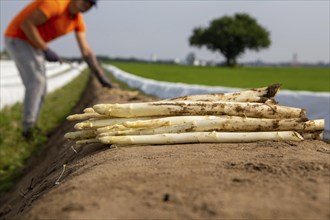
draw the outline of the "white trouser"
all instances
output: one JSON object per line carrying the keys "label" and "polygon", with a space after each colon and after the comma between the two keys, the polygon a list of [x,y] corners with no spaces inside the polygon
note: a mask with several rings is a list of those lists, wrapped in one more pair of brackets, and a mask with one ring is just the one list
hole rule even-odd
{"label": "white trouser", "polygon": [[25,87],[25,93],[23,109],[23,131],[27,131],[28,129],[36,126],[40,109],[41,109],[46,91],[46,75],[45,60],[42,51],[33,47],[31,44],[23,40],[16,38],[5,37],[5,45],[7,51],[11,57],[15,62]]}

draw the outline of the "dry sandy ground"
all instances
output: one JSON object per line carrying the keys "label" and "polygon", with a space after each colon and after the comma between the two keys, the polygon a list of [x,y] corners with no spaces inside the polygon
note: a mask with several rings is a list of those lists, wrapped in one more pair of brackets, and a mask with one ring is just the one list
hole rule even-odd
{"label": "dry sandy ground", "polygon": [[[321,141],[285,142],[260,142],[244,144],[193,144],[150,146],[112,147],[99,144],[87,145],[75,148],[76,152],[71,148],[72,144],[63,138],[63,134],[73,129],[73,122],[65,122],[52,134],[41,155],[31,160],[24,172],[24,176],[13,190],[0,199],[0,219],[171,219],[311,219],[330,219],[329,189],[330,165],[330,144]],[[102,89],[92,80],[87,92],[74,112],[81,112],[83,108],[91,106],[96,103],[146,101],[151,99],[139,94],[118,89]],[[55,184],[63,169],[65,163],[66,168],[59,184]]]}

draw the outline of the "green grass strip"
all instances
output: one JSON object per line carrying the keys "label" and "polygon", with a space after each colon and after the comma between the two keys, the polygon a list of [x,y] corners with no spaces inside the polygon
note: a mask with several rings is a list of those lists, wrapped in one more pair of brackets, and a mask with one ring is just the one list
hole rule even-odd
{"label": "green grass strip", "polygon": [[[12,187],[15,183],[20,174],[20,170],[24,165],[27,159],[40,151],[47,140],[47,135],[36,135],[33,141],[28,142],[21,136],[22,130],[22,103],[18,103],[9,107],[5,107],[0,113],[0,120],[1,124],[0,129],[0,195]],[[66,119],[66,117],[81,98],[82,94],[86,87],[88,80],[88,75],[86,71],[83,71],[79,76],[63,87],[51,93],[46,96],[44,105],[39,116],[38,126],[41,130],[42,134],[48,134]]]}
{"label": "green grass strip", "polygon": [[137,63],[131,62],[109,62],[113,65],[130,73],[143,77],[161,81],[174,82],[181,82],[189,84],[196,84],[212,86],[218,86],[244,88],[255,88],[262,87],[276,83],[281,83],[282,85],[281,89],[315,91],[330,91],[330,68],[293,67],[240,67],[236,68],[216,67],[202,67],[167,64]]}

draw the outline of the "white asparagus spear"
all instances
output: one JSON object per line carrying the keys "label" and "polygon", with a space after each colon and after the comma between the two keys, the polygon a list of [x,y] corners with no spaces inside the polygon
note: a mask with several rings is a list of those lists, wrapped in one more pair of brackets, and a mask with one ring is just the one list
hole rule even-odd
{"label": "white asparagus spear", "polygon": [[275,84],[270,86],[265,87],[246,90],[245,90],[238,92],[225,93],[211,94],[201,94],[193,95],[178,97],[172,99],[162,100],[163,101],[221,101],[242,102],[263,102],[270,101],[274,102],[274,100],[270,99],[275,96],[281,85],[279,84]]}
{"label": "white asparagus spear", "polygon": [[[178,116],[158,118],[158,119],[130,121],[125,122],[123,125],[128,128],[153,128],[168,125],[182,124],[192,122],[196,122],[196,127],[203,127],[207,128],[209,125],[213,129],[224,129],[229,131],[233,131],[241,129],[245,131],[251,131],[263,129],[272,130],[276,129],[283,130],[304,130],[308,131],[317,130],[324,130],[324,119],[305,121],[299,118],[285,119],[278,119],[256,118],[250,118],[234,116],[218,116],[210,115],[208,116]],[[100,132],[104,132],[101,127]]]}
{"label": "white asparagus spear", "polygon": [[298,108],[293,108],[285,106],[274,105],[270,105],[262,103],[225,102],[201,102],[180,101],[176,102],[153,102],[139,103],[117,104],[102,104],[94,105],[93,108],[98,113],[114,117],[130,117],[153,116],[190,115],[225,115],[240,116],[260,118],[306,118],[305,114],[305,110]]}
{"label": "white asparagus spear", "polygon": [[165,126],[181,124],[190,123],[195,121],[213,119],[225,117],[226,118],[230,118],[235,116],[170,116],[172,117],[154,118],[142,120],[127,120],[127,121],[120,124],[119,123],[114,125],[109,126],[101,127],[97,129],[97,133],[112,132],[126,130],[130,128],[140,129],[144,129],[151,128],[149,129]]}
{"label": "white asparagus spear", "polygon": [[112,131],[105,132],[99,133],[100,134],[96,137],[110,136],[129,135],[149,135],[154,134],[173,133],[182,133],[189,132],[193,126],[194,123],[192,122],[189,123],[177,125],[164,126],[156,128],[150,129],[129,129]]}
{"label": "white asparagus spear", "polygon": [[[122,124],[116,124],[108,126],[102,127],[96,129],[97,134],[112,132],[122,131],[131,130],[132,130],[132,129],[125,126],[124,123],[120,123]],[[134,129],[137,130],[138,130],[138,129]],[[140,129],[142,128],[138,128]]]}
{"label": "white asparagus spear", "polygon": [[171,99],[167,100],[162,100],[159,102],[178,101],[195,101],[215,102],[220,101],[239,102],[248,102],[265,103],[267,100],[269,104],[276,104],[275,100],[263,97],[255,96],[237,95],[239,96],[231,96],[224,94],[207,94],[203,95],[199,95],[185,96]]}
{"label": "white asparagus spear", "polygon": [[91,107],[87,108],[86,108],[82,111],[85,113],[95,113],[94,109]]}
{"label": "white asparagus spear", "polygon": [[283,131],[279,132],[197,132],[185,133],[165,134],[147,135],[125,136],[107,136],[98,138],[101,143],[108,144],[125,144],[129,145],[134,144],[168,144],[191,143],[216,143],[245,142],[250,142],[270,140],[284,141],[302,141],[303,139],[299,133],[292,131]]}
{"label": "white asparagus spear", "polygon": [[269,98],[273,98],[276,94],[280,88],[281,86],[281,84],[277,83],[266,87],[258,88],[254,88],[247,90],[239,92],[237,93],[243,93],[244,95],[251,96],[256,96]]}
{"label": "white asparagus spear", "polygon": [[151,119],[155,117],[140,117],[138,118],[112,118],[108,119],[92,120],[88,120],[78,123],[74,126],[75,129],[98,128],[122,123],[127,121],[142,120],[147,119]]}
{"label": "white asparagus spear", "polygon": [[237,93],[244,93],[244,95],[251,96],[256,96],[268,98],[273,98],[276,94],[280,88],[281,86],[281,84],[277,83],[266,87],[258,88],[254,88],[240,92]]}
{"label": "white asparagus spear", "polygon": [[171,116],[173,117],[155,118],[148,119],[142,120],[135,120],[133,121],[128,119],[128,120],[120,124],[119,123],[115,125],[102,127],[98,128],[97,131],[99,133],[114,131],[125,130],[129,128],[145,128],[143,129],[150,128],[156,128],[158,127],[171,125],[178,124],[183,124],[192,122],[200,120],[214,119],[218,117],[233,117],[231,116]]}
{"label": "white asparagus spear", "polygon": [[109,118],[108,116],[102,115],[98,113],[94,113],[96,112],[92,113],[88,113],[78,114],[69,115],[67,118],[67,120],[86,120],[94,118],[101,119]]}
{"label": "white asparagus spear", "polygon": [[130,128],[126,127],[124,124],[124,123],[120,124],[116,124],[109,126],[98,128],[97,129],[97,134],[109,132],[114,132],[121,131],[130,130]]}
{"label": "white asparagus spear", "polygon": [[86,139],[95,138],[97,133],[96,134],[96,130],[89,129],[87,130],[81,130],[72,132],[68,132],[63,136],[67,139],[72,140],[79,140]]}
{"label": "white asparagus spear", "polygon": [[193,126],[189,129],[192,131],[291,131],[309,131],[324,130],[324,120],[312,120],[304,122],[300,119],[269,119],[251,118],[247,118],[233,117],[228,119],[223,118],[217,119],[196,121]]}
{"label": "white asparagus spear", "polygon": [[[320,131],[324,129],[324,120],[318,120],[302,122],[300,119],[282,119],[284,120],[269,119],[245,118],[237,117],[218,117],[217,119],[201,120],[197,121],[191,120],[186,120],[185,123],[176,124],[178,121],[169,121],[163,120],[164,124],[156,123],[151,122],[157,120],[147,120],[142,124],[147,126],[128,128],[130,127],[121,125],[120,129],[115,128],[106,130],[102,129],[98,129],[99,136],[120,135],[143,135],[152,134],[171,133],[194,132],[209,132],[213,131],[224,132],[242,132],[265,131]],[[148,125],[160,125],[157,127],[152,127]],[[133,124],[134,122],[129,123]]]}

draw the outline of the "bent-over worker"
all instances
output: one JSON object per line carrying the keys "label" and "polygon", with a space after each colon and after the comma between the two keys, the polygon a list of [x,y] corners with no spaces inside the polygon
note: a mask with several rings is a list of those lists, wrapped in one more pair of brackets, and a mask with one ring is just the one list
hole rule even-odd
{"label": "bent-over worker", "polygon": [[47,43],[57,38],[70,32],[74,31],[82,56],[91,70],[96,76],[99,82],[105,87],[111,88],[111,84],[109,80],[105,75],[87,41],[86,34],[86,29],[82,13],[86,12],[96,5],[97,0],[34,0],[24,8],[11,22],[5,32],[5,45],[8,53],[15,62],[25,87],[25,92],[23,112],[23,136],[28,139],[31,135],[31,132],[36,128],[38,117],[46,92],[46,75],[45,60],[52,62],[61,62],[61,57],[49,47]]}

